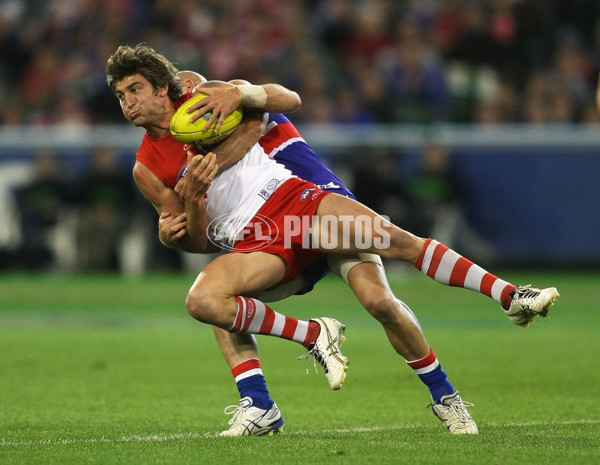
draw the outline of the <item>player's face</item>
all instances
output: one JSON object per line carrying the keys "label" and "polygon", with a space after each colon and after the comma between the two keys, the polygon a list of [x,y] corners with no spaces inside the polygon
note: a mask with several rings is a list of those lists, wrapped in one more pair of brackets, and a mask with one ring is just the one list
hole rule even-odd
{"label": "player's face", "polygon": [[136,126],[146,126],[157,122],[164,113],[164,96],[160,89],[154,89],[148,80],[140,74],[135,74],[125,78],[117,83],[115,87],[115,94],[119,101],[125,118],[131,122]]}

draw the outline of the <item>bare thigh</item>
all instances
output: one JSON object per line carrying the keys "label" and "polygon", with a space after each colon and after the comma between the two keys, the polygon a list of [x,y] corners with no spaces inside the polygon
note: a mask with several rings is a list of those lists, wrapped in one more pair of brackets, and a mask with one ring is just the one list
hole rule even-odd
{"label": "bare thigh", "polygon": [[262,252],[240,253],[235,252],[226,254],[218,257],[206,266],[199,275],[192,288],[204,289],[225,296],[252,295],[262,290],[268,289],[278,284],[285,277],[286,267],[285,262],[279,256]]}
{"label": "bare thigh", "polygon": [[217,258],[204,268],[195,281],[190,290],[186,299],[186,306],[190,315],[200,321],[226,329],[232,327],[237,311],[237,305],[236,296],[250,297],[262,290],[272,287],[279,283],[285,275],[286,269],[285,263],[279,256],[260,252],[249,253],[230,253]]}
{"label": "bare thigh", "polygon": [[352,199],[336,194],[331,194],[324,197],[319,206],[317,212],[318,219],[313,228],[313,234],[316,238],[318,248],[327,253],[345,253],[368,252],[380,255],[384,257],[407,262],[414,264],[417,260],[422,250],[425,240],[403,230],[364,205]]}

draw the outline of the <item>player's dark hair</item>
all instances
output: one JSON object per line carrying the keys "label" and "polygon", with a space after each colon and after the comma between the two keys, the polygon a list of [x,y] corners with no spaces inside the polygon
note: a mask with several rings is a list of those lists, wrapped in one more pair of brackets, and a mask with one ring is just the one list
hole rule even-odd
{"label": "player's dark hair", "polygon": [[171,62],[152,48],[144,43],[140,43],[133,47],[125,45],[120,46],[113,55],[108,58],[106,69],[107,83],[114,93],[116,84],[129,76],[136,74],[140,74],[146,78],[155,89],[162,87],[168,83],[168,96],[173,101],[179,98],[182,93],[182,84],[180,79],[177,74],[178,70]]}

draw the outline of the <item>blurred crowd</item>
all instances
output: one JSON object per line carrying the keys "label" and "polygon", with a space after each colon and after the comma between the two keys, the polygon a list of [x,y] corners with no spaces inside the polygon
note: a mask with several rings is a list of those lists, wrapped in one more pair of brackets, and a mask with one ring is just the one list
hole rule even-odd
{"label": "blurred crowd", "polygon": [[[529,123],[533,124],[600,122],[594,98],[600,67],[600,0],[204,0],[1,0],[0,5],[0,126],[20,125],[77,127],[104,124],[127,124],[105,81],[105,62],[119,45],[145,42],[172,60],[179,69],[193,69],[212,79],[243,78],[255,83],[278,82],[300,93],[303,107],[292,116],[294,123]],[[89,166],[84,175],[65,180],[64,160],[54,154],[39,154],[26,183],[15,190],[14,202],[19,212],[20,250],[0,250],[2,265],[51,269],[62,259],[62,268],[95,269],[146,268],[147,249],[154,247],[152,262],[181,267],[180,256],[156,246],[155,214],[139,196],[130,176],[131,154],[127,166],[118,163],[120,156],[105,146],[89,154]],[[346,178],[362,202],[387,214],[416,234],[431,234],[450,243],[461,216],[455,206],[460,195],[453,180],[446,150],[434,144],[424,147],[408,171],[401,151],[377,152],[378,164],[364,166],[366,146],[354,161]]]}
{"label": "blurred crowd", "polygon": [[131,176],[132,156],[124,156],[112,147],[102,146],[91,151],[84,163],[51,151],[41,150],[26,164],[15,161],[0,164],[1,169],[20,167],[24,169],[14,177],[21,181],[11,183],[11,198],[4,203],[0,197],[0,213],[5,219],[0,236],[8,236],[6,243],[0,242],[0,269],[13,269],[47,271],[118,271],[135,274],[150,270],[181,269],[185,265],[183,255],[172,249],[165,248],[157,239],[156,212],[137,190]]}
{"label": "blurred crowd", "polygon": [[438,121],[459,122],[574,122],[596,117],[592,103],[600,62],[600,3],[596,0],[352,0],[181,0],[175,3],[169,0],[3,0],[0,4],[0,102],[0,124],[84,124],[124,122],[106,86],[104,72],[107,57],[121,44],[146,42],[178,64],[179,69],[194,69],[212,79],[244,78],[256,83],[279,82],[299,92],[304,101],[303,109],[296,115],[296,121],[425,123]]}

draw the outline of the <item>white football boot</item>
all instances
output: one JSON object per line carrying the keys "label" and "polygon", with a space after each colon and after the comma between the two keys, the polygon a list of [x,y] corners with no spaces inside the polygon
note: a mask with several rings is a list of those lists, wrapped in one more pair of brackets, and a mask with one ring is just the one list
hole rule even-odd
{"label": "white football boot", "polygon": [[228,430],[221,432],[219,436],[229,436],[234,437],[255,435],[260,436],[265,435],[270,436],[283,431],[285,423],[280,411],[275,403],[268,411],[254,406],[251,397],[245,397],[240,400],[239,405],[231,405],[225,408],[224,412],[233,416],[229,422],[231,426]]}
{"label": "white football boot", "polygon": [[468,412],[466,406],[471,407],[475,404],[463,402],[457,390],[454,393],[441,397],[440,401],[430,405],[434,414],[445,424],[451,434],[478,434],[478,428],[475,422]]}
{"label": "white football boot", "polygon": [[323,369],[331,388],[336,391],[341,388],[346,376],[346,371],[348,367],[349,361],[340,351],[340,347],[345,338],[343,331],[346,327],[335,319],[327,317],[322,317],[309,320],[317,322],[320,326],[320,332],[318,337],[312,348],[306,353],[298,357],[299,360],[310,356],[314,356],[314,365],[316,370],[316,362],[319,362]]}
{"label": "white football boot", "polygon": [[510,308],[504,312],[512,322],[523,327],[528,327],[539,316],[546,317],[550,308],[552,307],[560,295],[555,287],[543,289],[532,288],[529,284],[525,286],[517,286],[513,293]]}

